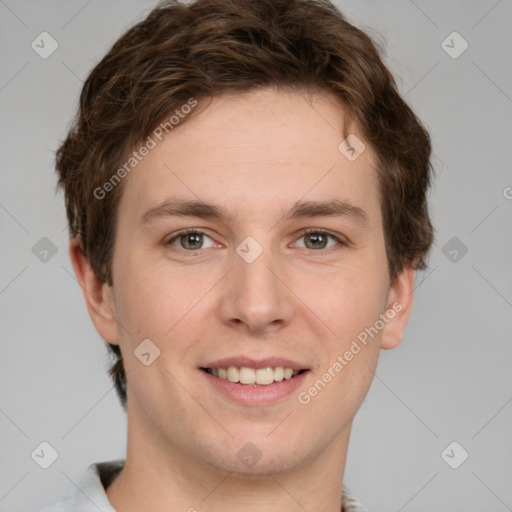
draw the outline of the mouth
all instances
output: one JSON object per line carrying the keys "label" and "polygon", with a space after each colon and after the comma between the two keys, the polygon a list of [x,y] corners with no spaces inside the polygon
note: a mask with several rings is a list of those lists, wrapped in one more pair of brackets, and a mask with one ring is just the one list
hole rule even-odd
{"label": "mouth", "polygon": [[282,400],[289,399],[298,388],[303,385],[311,371],[306,364],[279,357],[260,358],[256,359],[244,356],[238,356],[207,363],[198,368],[205,377],[206,381],[212,390],[227,398],[245,406],[269,406]]}
{"label": "mouth", "polygon": [[220,366],[216,368],[201,368],[201,370],[217,378],[236,384],[255,387],[262,386],[266,386],[286,380],[292,379],[303,373],[309,371],[305,369],[295,370],[291,367],[279,366],[269,366],[261,368],[256,368],[244,366],[237,366],[231,365],[229,366]]}

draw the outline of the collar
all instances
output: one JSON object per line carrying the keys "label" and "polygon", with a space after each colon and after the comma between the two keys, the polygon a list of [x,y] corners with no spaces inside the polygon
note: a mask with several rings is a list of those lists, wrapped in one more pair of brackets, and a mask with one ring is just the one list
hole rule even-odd
{"label": "collar", "polygon": [[[62,497],[55,505],[40,510],[40,512],[67,512],[72,509],[75,512],[96,512],[99,510],[102,512],[116,512],[109,501],[105,490],[110,484],[119,474],[124,467],[125,459],[118,459],[109,461],[94,463],[88,466],[87,470],[83,473],[70,492]],[[353,497],[347,487],[343,484],[342,493],[342,507],[341,512],[367,512],[363,505]]]}

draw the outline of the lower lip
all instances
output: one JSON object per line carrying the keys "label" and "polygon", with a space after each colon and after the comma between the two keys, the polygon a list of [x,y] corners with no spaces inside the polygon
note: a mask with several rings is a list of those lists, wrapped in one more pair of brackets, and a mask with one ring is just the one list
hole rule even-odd
{"label": "lower lip", "polygon": [[245,405],[254,406],[260,406],[273,403],[289,395],[301,385],[309,372],[308,370],[291,378],[271,384],[262,386],[254,386],[235,383],[214,376],[202,370],[199,370],[217,390],[235,401]]}

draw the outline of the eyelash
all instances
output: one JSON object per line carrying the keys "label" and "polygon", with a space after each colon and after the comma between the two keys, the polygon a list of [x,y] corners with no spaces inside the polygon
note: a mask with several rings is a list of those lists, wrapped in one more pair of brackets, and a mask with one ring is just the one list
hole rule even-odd
{"label": "eyelash", "polygon": [[[348,246],[348,243],[326,230],[319,228],[305,228],[301,233],[298,239],[302,238],[309,234],[320,234],[325,235],[337,241],[341,247]],[[187,228],[177,233],[165,242],[165,246],[172,246],[172,242],[178,239],[182,236],[188,234],[199,234],[204,235],[210,238],[208,234],[203,230],[199,228]],[[327,252],[336,248],[332,247],[327,249],[318,249],[320,250],[311,249],[309,250],[319,253]],[[199,252],[201,249],[195,250],[179,249],[177,249],[189,253]]]}

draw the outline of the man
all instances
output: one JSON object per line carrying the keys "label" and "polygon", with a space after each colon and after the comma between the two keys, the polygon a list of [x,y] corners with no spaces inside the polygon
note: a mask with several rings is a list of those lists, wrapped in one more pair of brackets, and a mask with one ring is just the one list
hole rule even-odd
{"label": "man", "polygon": [[309,0],[200,0],[187,6],[168,1],[120,38],[89,76],[83,87],[77,120],[57,155],[58,184],[64,189],[71,237],[70,256],[94,325],[117,358],[110,372],[128,417],[127,460],[91,464],[74,492],[46,511],[78,510],[159,511],[364,511],[342,483],[352,421],[369,388],[380,350],[398,346],[411,311],[415,270],[423,268],[434,235],[425,198],[431,178],[429,135],[397,92],[394,82],[369,37],[348,23],[330,2]]}

